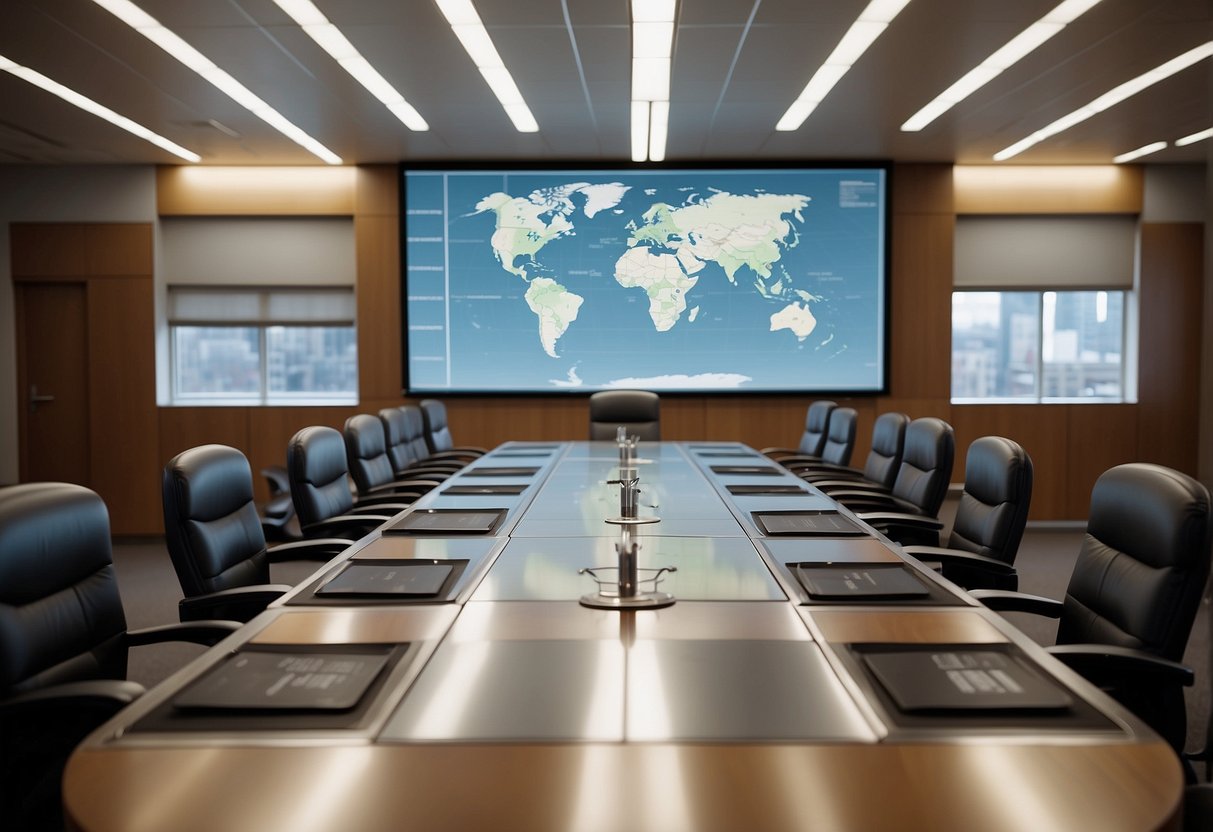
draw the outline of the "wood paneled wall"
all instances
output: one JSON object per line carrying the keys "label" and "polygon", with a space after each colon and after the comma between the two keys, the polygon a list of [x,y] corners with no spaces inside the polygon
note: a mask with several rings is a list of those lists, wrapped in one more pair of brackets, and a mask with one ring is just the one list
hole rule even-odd
{"label": "wood paneled wall", "polygon": [[[1091,485],[1106,467],[1128,460],[1156,461],[1195,473],[1203,241],[1200,227],[1189,224],[1146,224],[1141,231],[1141,385],[1138,405],[950,405],[950,301],[952,286],[952,240],[958,203],[975,198],[954,182],[952,165],[895,165],[892,182],[890,393],[886,396],[839,399],[860,413],[856,464],[862,464],[875,415],[892,410],[943,417],[956,427],[958,457],[953,481],[963,480],[964,449],[978,436],[994,433],[1017,439],[1031,452],[1037,468],[1032,519],[1085,519]],[[255,473],[263,466],[284,463],[286,443],[296,430],[314,423],[339,428],[349,415],[401,404],[401,337],[397,167],[387,165],[362,167],[342,185],[336,178],[308,203],[292,203],[305,213],[352,213],[355,219],[361,402],[357,407],[156,408],[154,389],[150,227],[113,225],[13,226],[13,270],[16,279],[96,279],[97,291],[90,290],[90,342],[99,355],[122,356],[121,362],[99,362],[93,399],[94,470],[105,470],[97,483],[111,509],[116,534],[160,533],[159,469],[173,454],[195,445],[218,441],[244,450]],[[808,396],[719,397],[671,396],[663,399],[663,436],[672,439],[739,440],[756,447],[795,445],[802,430]],[[459,443],[490,447],[508,439],[583,439],[589,410],[583,397],[453,397],[447,400],[452,432]],[[162,214],[275,214],[292,201],[211,187],[196,192],[179,174],[160,174]],[[1140,204],[1140,178],[1128,173],[1109,185],[1105,205]],[[1050,203],[1004,196],[1011,211]],[[258,495],[266,496],[265,485],[255,476]]]}

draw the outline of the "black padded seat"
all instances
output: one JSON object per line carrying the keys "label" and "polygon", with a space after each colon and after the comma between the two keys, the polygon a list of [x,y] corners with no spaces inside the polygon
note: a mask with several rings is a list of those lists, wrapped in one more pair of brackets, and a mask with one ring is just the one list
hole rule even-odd
{"label": "black padded seat", "polygon": [[967,589],[1017,589],[1018,578],[1013,566],[1026,525],[1033,485],[1033,466],[1031,458],[1019,444],[1005,437],[987,436],[975,440],[969,447],[966,457],[964,488],[959,501],[951,532],[941,546],[906,546],[903,551],[921,560],[940,563],[944,576]]}
{"label": "black padded seat", "polygon": [[6,830],[62,829],[60,784],[66,759],[83,738],[143,693],[142,686],[125,680],[129,648],[177,640],[212,646],[235,631],[238,625],[220,621],[177,624],[143,630],[128,630],[113,566],[108,512],[100,497],[85,487],[64,483],[31,483],[0,488],[0,791]]}
{"label": "black padded seat", "polygon": [[346,548],[350,541],[337,539],[304,541],[268,548],[253,498],[253,481],[250,466],[242,451],[224,445],[212,444],[191,448],[177,455],[164,467],[162,478],[162,499],[167,547],[184,596],[179,606],[180,620],[221,619],[248,621],[291,587],[271,583],[270,562],[293,559],[328,560]]}
{"label": "black padded seat", "polygon": [[446,407],[442,401],[434,399],[424,399],[417,403],[423,418],[425,440],[431,456],[449,456],[460,457],[470,460],[488,453],[487,449],[473,446],[456,446],[449,427]]}
{"label": "black padded seat", "polygon": [[887,491],[891,490],[900,465],[904,449],[905,430],[910,421],[906,414],[898,412],[886,412],[876,418],[873,425],[871,446],[862,469],[851,468],[830,464],[824,461],[801,463],[783,463],[799,476],[812,483],[830,484],[840,487],[860,485]]}
{"label": "black padded seat", "polygon": [[589,439],[593,441],[616,440],[619,426],[626,428],[628,436],[636,437],[643,441],[660,441],[660,400],[658,395],[650,391],[632,390],[608,390],[594,393],[589,397]]}
{"label": "black padded seat", "polygon": [[838,406],[836,402],[828,400],[818,400],[810,404],[806,411],[805,424],[799,444],[796,448],[788,448],[770,447],[761,449],[761,453],[782,462],[807,462],[820,460],[828,436],[830,419],[833,412]]}
{"label": "black padded seat", "polygon": [[424,494],[439,484],[437,480],[421,478],[397,478],[387,451],[385,429],[382,421],[376,416],[365,414],[357,414],[347,419],[343,427],[348,469],[359,495],[364,498],[374,495],[390,494],[407,502]]}
{"label": "black padded seat", "polygon": [[[457,463],[436,461],[431,463],[425,461],[429,451],[424,441],[422,416],[419,409],[414,406],[382,408],[377,414],[384,427],[385,448],[395,476],[400,479],[414,476],[441,481],[449,477],[462,466]],[[414,440],[419,441],[423,455],[415,449]],[[410,419],[415,419],[415,428],[410,432]]]}

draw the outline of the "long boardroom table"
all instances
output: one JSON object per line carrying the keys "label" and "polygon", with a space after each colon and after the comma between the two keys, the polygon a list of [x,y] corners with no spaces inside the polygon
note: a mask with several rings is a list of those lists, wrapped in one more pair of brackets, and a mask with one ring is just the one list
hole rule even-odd
{"label": "long boardroom table", "polygon": [[[63,796],[70,825],[91,832],[491,830],[1144,830],[1176,828],[1183,783],[1179,762],[1162,739],[1007,623],[796,477],[735,442],[643,443],[638,447],[639,515],[660,522],[620,524],[619,451],[614,443],[513,443],[496,448],[325,566],[248,624],[142,697],[81,744],[66,768]],[[588,566],[609,577],[625,533],[636,543],[641,579],[666,566],[657,587],[675,600],[663,608],[619,611],[585,606],[578,599],[599,592]]]}

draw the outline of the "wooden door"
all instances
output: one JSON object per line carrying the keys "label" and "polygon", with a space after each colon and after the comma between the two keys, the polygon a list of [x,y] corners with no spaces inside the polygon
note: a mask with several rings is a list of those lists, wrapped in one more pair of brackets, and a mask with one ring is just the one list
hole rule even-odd
{"label": "wooden door", "polygon": [[89,485],[90,479],[87,300],[85,283],[21,282],[15,284],[16,294],[20,452],[20,481],[63,481]]}

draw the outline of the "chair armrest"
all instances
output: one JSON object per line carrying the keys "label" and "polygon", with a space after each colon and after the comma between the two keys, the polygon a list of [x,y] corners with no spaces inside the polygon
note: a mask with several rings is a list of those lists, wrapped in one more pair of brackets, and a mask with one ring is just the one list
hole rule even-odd
{"label": "chair armrest", "polygon": [[[330,534],[339,534],[343,532],[364,534],[392,518],[398,511],[391,514],[373,514],[363,513],[339,515],[321,520],[307,526],[303,530],[305,534],[312,532]],[[404,510],[408,506],[398,506],[399,510]],[[386,506],[378,506],[375,508],[383,508]]]}
{"label": "chair armrest", "polygon": [[395,505],[401,507],[397,510],[403,510],[425,494],[420,492],[404,491],[394,491],[378,494],[362,494],[354,497],[354,507],[358,510],[369,509],[375,513],[380,506],[390,506]]}
{"label": "chair armrest", "polygon": [[817,474],[824,478],[837,477],[843,479],[862,478],[862,471],[845,466],[819,460],[815,460],[798,462],[786,460],[779,460],[780,464],[802,477]]}
{"label": "chair armrest", "polygon": [[249,621],[292,588],[287,584],[266,584],[237,587],[182,599],[179,603],[179,618],[183,623],[217,619],[239,622]]}
{"label": "chair armrest", "polygon": [[370,488],[365,494],[369,495],[399,491],[423,494],[440,485],[440,481],[435,479],[401,479]]}
{"label": "chair armrest", "polygon": [[422,461],[426,462],[448,460],[472,460],[484,454],[475,454],[466,452],[462,452],[452,449],[452,450],[433,452]]}
{"label": "chair armrest", "polygon": [[1190,687],[1195,681],[1194,671],[1183,664],[1165,659],[1147,651],[1134,648],[1099,644],[1065,644],[1046,648],[1047,652],[1087,679],[1096,684],[1103,682],[1149,675],[1148,684],[1172,683]]}
{"label": "chair armrest", "polygon": [[479,456],[489,453],[489,449],[477,446],[456,446],[446,450],[446,452],[452,453],[473,454]]}
{"label": "chair armrest", "polygon": [[758,452],[763,455],[772,456],[799,454],[800,452],[798,448],[778,447],[773,446],[760,449]]}
{"label": "chair armrest", "polygon": [[973,590],[969,594],[989,609],[1002,612],[1023,612],[1040,615],[1050,618],[1060,618],[1063,605],[1061,601],[1014,591],[1000,590]]}
{"label": "chair armrest", "polygon": [[305,560],[326,561],[343,552],[351,545],[351,541],[343,538],[314,538],[284,543],[268,548],[267,552],[270,562],[282,562],[294,560]]}
{"label": "chair armrest", "polygon": [[924,562],[936,562],[944,565],[953,564],[981,569],[1007,576],[1016,576],[1017,572],[1012,564],[989,557],[954,549],[936,546],[910,545],[902,547],[902,552]]}
{"label": "chair armrest", "polygon": [[208,646],[213,646],[240,628],[240,623],[226,620],[199,620],[126,631],[124,639],[127,646],[142,646],[176,641],[193,643]]}
{"label": "chair armrest", "polygon": [[828,496],[855,512],[897,512],[902,508],[891,494],[849,489],[824,491]]}
{"label": "chair armrest", "polygon": [[793,453],[778,457],[773,460],[786,467],[790,467],[797,464],[804,465],[808,465],[823,464],[821,458],[814,456],[797,453]]}
{"label": "chair armrest", "polygon": [[924,515],[919,515],[902,512],[881,512],[857,513],[858,517],[871,525],[885,527],[898,527],[937,532],[943,529],[943,523],[936,518]]}
{"label": "chair armrest", "polygon": [[849,479],[832,480],[828,479],[824,480],[813,481],[813,485],[827,494],[842,490],[856,492],[863,492],[869,494],[891,496],[891,490],[878,483],[862,479]]}
{"label": "chair armrest", "polygon": [[50,717],[60,721],[66,711],[78,715],[82,709],[96,710],[99,716],[94,720],[98,725],[140,697],[146,690],[141,684],[125,680],[97,679],[58,684],[17,694],[0,702],[0,709],[5,721],[17,722]]}

